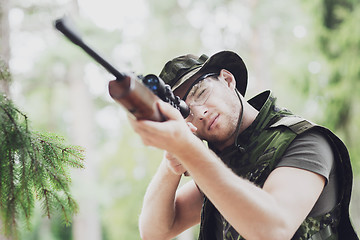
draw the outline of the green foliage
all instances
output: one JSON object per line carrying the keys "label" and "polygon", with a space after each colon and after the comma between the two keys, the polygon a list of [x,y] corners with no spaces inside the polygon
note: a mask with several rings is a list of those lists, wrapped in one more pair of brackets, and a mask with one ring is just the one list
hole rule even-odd
{"label": "green foliage", "polygon": [[321,55],[324,60],[324,69],[321,77],[325,80],[323,86],[312,93],[322,97],[321,106],[323,113],[322,123],[339,134],[344,140],[349,148],[356,174],[360,168],[360,153],[358,149],[359,141],[357,137],[360,133],[358,128],[359,124],[360,110],[357,103],[360,99],[359,93],[360,89],[359,79],[360,77],[360,60],[358,56],[360,55],[360,28],[357,26],[360,21],[360,2],[351,0],[320,0],[316,1],[308,1],[311,10],[315,13],[320,11],[322,14],[313,14],[314,32],[314,38]]}
{"label": "green foliage", "polygon": [[54,134],[48,133],[42,133],[33,131],[29,128],[27,116],[18,110],[9,99],[0,95],[0,212],[5,234],[17,238],[17,232],[20,222],[24,221],[29,229],[33,210],[35,199],[40,200],[44,215],[49,217],[59,211],[61,212],[65,223],[70,223],[72,214],[78,210],[77,204],[70,193],[69,186],[71,182],[69,174],[69,167],[79,168],[83,168],[83,158],[82,149],[76,146],[69,146],[64,143],[64,139]]}
{"label": "green foliage", "polygon": [[11,79],[11,75],[7,66],[7,65],[4,60],[0,57],[0,81],[4,81],[8,83],[10,83]]}

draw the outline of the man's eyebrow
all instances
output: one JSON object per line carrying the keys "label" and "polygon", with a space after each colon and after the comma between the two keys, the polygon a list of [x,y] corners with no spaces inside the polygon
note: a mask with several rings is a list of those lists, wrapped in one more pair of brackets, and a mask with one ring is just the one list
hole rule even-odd
{"label": "man's eyebrow", "polygon": [[204,86],[204,82],[203,80],[193,86],[189,93],[189,97],[190,95],[191,97],[195,96],[195,95],[202,86],[203,84]]}
{"label": "man's eyebrow", "polygon": [[189,96],[194,96],[200,87],[199,83],[195,85],[194,85],[190,91],[189,94]]}
{"label": "man's eyebrow", "polygon": [[199,82],[194,85],[190,90],[186,96],[190,96],[190,97],[195,95],[199,88],[202,87],[202,83],[203,84],[205,79],[209,77],[212,77],[219,74],[214,72],[213,72],[209,72],[211,73],[204,74],[198,78],[198,80]]}

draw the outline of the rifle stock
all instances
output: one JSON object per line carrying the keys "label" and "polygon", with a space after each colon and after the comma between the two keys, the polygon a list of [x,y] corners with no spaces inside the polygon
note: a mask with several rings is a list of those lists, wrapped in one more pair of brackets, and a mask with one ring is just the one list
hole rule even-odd
{"label": "rifle stock", "polygon": [[66,17],[55,20],[55,27],[66,36],[69,40],[83,49],[86,53],[100,64],[112,74],[117,79],[110,81],[108,86],[110,95],[115,101],[119,103],[130,113],[137,119],[160,121],[164,121],[165,117],[161,114],[155,102],[161,99],[157,96],[148,88],[140,82],[138,77],[122,73],[117,70],[107,61],[86,44],[75,31]]}
{"label": "rifle stock", "polygon": [[109,82],[109,93],[112,98],[123,106],[137,119],[149,120],[158,121],[164,121],[165,119],[157,107],[156,102],[159,98],[154,94],[146,87],[138,81],[134,80],[130,76],[126,76],[123,80],[113,80]]}

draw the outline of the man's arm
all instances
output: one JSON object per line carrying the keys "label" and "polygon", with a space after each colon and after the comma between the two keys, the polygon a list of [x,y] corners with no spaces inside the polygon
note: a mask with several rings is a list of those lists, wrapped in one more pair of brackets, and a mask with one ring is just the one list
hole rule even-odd
{"label": "man's arm", "polygon": [[142,239],[157,239],[155,240],[168,239],[174,237],[186,229],[200,222],[200,214],[202,203],[202,196],[193,181],[189,182],[183,186],[176,192],[181,176],[169,169],[167,159],[164,158],[157,172],[149,185],[144,198],[143,208],[139,220],[139,228]]}
{"label": "man's arm", "polygon": [[136,130],[142,137],[145,144],[164,149],[172,153],[188,171],[202,191],[236,230],[247,239],[290,239],[312,208],[324,187],[325,178],[317,174],[304,170],[286,167],[276,169],[268,178],[263,189],[236,175],[212,152],[197,138],[191,133],[181,116],[166,105],[159,103],[160,110],[167,113],[168,120],[162,123],[147,121],[141,121],[137,123]]}
{"label": "man's arm", "polygon": [[212,153],[206,149],[201,149],[202,143],[195,147],[193,143],[191,146],[187,146],[186,151],[179,151],[176,155],[194,179],[200,188],[204,193],[221,213],[238,232],[247,239],[290,239],[311,210],[322,191],[325,183],[325,177],[305,170],[287,167],[282,167],[274,170],[266,181],[263,190],[250,182],[236,175],[226,166]]}

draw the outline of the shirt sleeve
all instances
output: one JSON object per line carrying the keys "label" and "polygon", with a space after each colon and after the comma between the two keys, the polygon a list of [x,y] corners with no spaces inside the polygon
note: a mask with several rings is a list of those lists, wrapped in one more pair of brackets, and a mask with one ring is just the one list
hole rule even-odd
{"label": "shirt sleeve", "polygon": [[330,174],[333,168],[334,162],[334,156],[330,145],[327,139],[320,133],[313,130],[311,130],[296,137],[292,143],[290,144],[283,157],[278,164],[277,167],[293,167],[302,169],[310,171],[321,175],[326,178],[326,185],[329,180]]}

